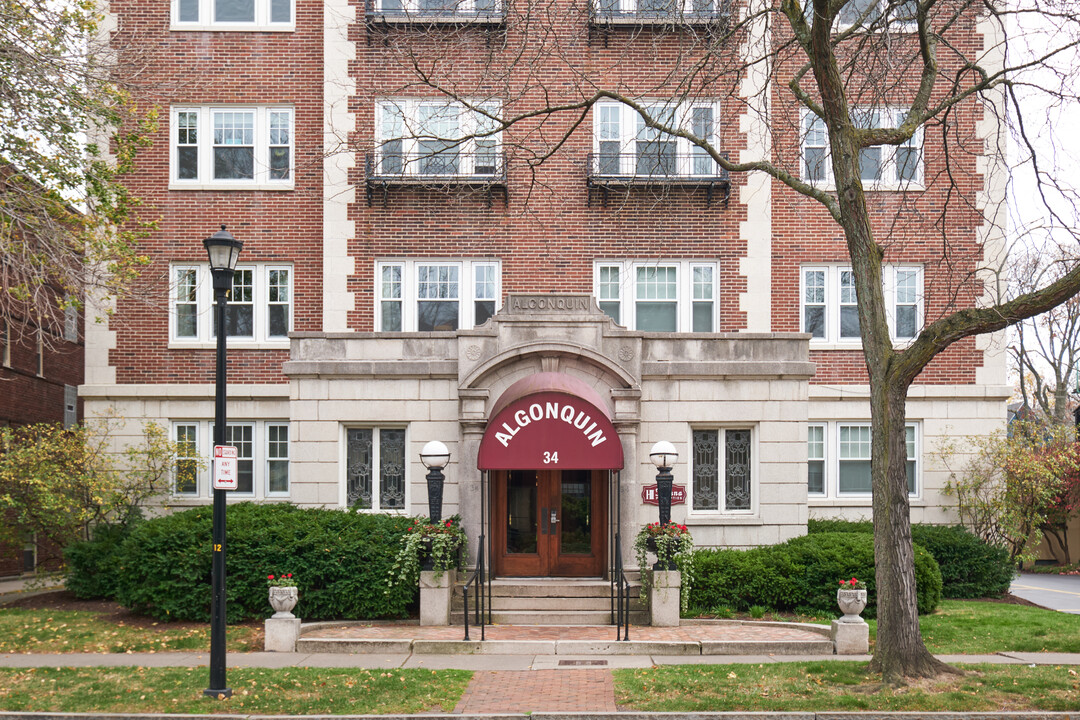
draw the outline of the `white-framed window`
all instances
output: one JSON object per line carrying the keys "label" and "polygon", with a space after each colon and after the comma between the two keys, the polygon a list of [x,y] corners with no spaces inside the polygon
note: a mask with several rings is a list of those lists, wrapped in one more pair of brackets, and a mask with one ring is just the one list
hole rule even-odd
{"label": "white-framed window", "polygon": [[6,368],[10,368],[12,363],[11,356],[12,337],[11,334],[11,324],[9,319],[5,318],[0,319],[0,343],[2,343],[2,348],[0,348],[0,364]]}
{"label": "white-framed window", "polygon": [[[923,181],[923,130],[920,126],[909,140],[898,146],[884,145],[863,148],[860,152],[860,176],[865,188],[882,190],[920,187]],[[803,180],[827,186],[834,184],[827,129],[823,120],[812,112],[804,110],[803,119],[801,176]],[[887,108],[854,108],[852,112],[853,122],[859,128],[882,128],[899,127],[906,118],[907,111]]]}
{"label": "white-framed window", "polygon": [[72,304],[66,304],[64,310],[63,339],[68,342],[78,342],[79,338],[79,308]]}
{"label": "white-framed window", "polygon": [[[601,176],[625,177],[712,177],[721,174],[721,169],[704,149],[680,137],[669,135],[647,125],[643,116],[631,107],[614,101],[602,101],[594,106],[594,132],[593,151],[595,159],[592,171]],[[654,102],[646,105],[651,118],[670,127],[685,129],[716,146],[719,115],[719,102],[675,103]]]}
{"label": "white-framed window", "polygon": [[[800,270],[800,315],[801,331],[811,334],[813,343],[857,344],[861,341],[854,274],[850,268],[837,265],[803,266]],[[883,267],[883,288],[887,309],[887,318],[892,339],[901,342],[913,339],[923,327],[923,269],[918,266],[890,266]]]}
{"label": "white-framed window", "polygon": [[499,0],[374,0],[373,6],[376,13],[380,13],[424,16],[430,14],[436,14],[440,16],[471,15],[493,15],[503,10],[503,2]]}
{"label": "white-framed window", "polygon": [[[819,498],[871,495],[871,427],[869,423],[848,421],[821,421],[808,424],[808,496]],[[909,496],[919,496],[921,456],[919,423],[909,423],[905,426],[907,471]]]}
{"label": "white-framed window", "polygon": [[228,31],[291,31],[295,29],[295,0],[171,0],[171,30]]}
{"label": "white-framed window", "polygon": [[199,454],[199,422],[178,422],[173,424],[173,439],[176,445],[177,453],[174,472],[173,491],[175,495],[189,495],[196,496],[199,492],[199,466],[201,461]]}
{"label": "white-framed window", "polygon": [[[288,497],[290,493],[289,438],[289,422],[280,420],[250,421],[238,420],[228,422],[225,431],[225,444],[236,447],[238,456],[238,489],[229,492],[231,497],[259,498]],[[172,421],[172,438],[177,447],[173,477],[173,495],[203,499],[212,497],[210,457],[212,453],[214,426],[213,421]]]}
{"label": "white-framed window", "polygon": [[[292,270],[290,266],[258,264],[249,266],[241,265],[235,269],[232,289],[226,309],[226,330],[230,341],[287,344],[291,326]],[[212,279],[208,263],[173,265],[171,273],[170,342],[176,344],[199,343],[212,343],[217,335],[214,321]]]}
{"label": "white-framed window", "polygon": [[346,449],[345,506],[362,510],[379,511],[405,512],[408,506],[408,486],[406,452],[406,429],[402,427],[345,427]]}
{"label": "white-framed window", "polygon": [[501,264],[492,260],[384,260],[376,263],[376,284],[377,290],[376,331],[448,331],[473,328],[487,321],[497,310],[500,303]]}
{"label": "white-framed window", "polygon": [[594,291],[600,308],[620,325],[637,330],[667,332],[714,332],[718,326],[718,267],[716,263],[699,261],[598,261],[594,265]]}
{"label": "white-framed window", "polygon": [[594,10],[599,17],[628,17],[639,16],[646,17],[699,16],[713,16],[717,14],[721,3],[716,0],[592,0]]}
{"label": "white-framed window", "polygon": [[65,428],[70,428],[77,424],[78,420],[77,412],[78,392],[77,386],[71,385],[64,385],[64,401],[63,424]]}
{"label": "white-framed window", "polygon": [[848,28],[856,24],[866,27],[881,26],[883,17],[887,16],[887,23],[890,27],[898,29],[915,28],[916,5],[915,0],[849,0],[842,8],[836,19],[837,30]]}
{"label": "white-framed window", "polygon": [[696,429],[692,431],[691,482],[691,512],[750,514],[755,513],[757,504],[755,434],[752,428]]}
{"label": "white-framed window", "polygon": [[457,102],[396,98],[376,102],[376,145],[378,149],[375,169],[376,175],[402,177],[491,177],[503,173],[501,138],[496,118],[502,107],[494,102],[476,102],[477,111]]}
{"label": "white-framed window", "polygon": [[294,113],[292,107],[248,106],[175,106],[171,108],[170,155],[170,187],[174,189],[292,189],[294,182]]}

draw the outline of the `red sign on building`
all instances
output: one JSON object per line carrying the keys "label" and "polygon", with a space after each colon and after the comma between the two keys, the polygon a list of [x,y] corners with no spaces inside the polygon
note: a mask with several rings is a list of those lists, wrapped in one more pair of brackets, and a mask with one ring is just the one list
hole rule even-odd
{"label": "red sign on building", "polygon": [[[642,490],[642,500],[645,504],[658,505],[657,484],[644,486]],[[685,486],[677,485],[673,485],[671,501],[672,505],[685,504],[686,500],[686,490]]]}

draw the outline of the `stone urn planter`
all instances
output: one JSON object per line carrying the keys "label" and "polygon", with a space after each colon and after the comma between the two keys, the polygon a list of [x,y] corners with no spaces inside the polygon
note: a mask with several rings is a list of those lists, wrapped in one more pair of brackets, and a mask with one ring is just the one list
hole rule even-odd
{"label": "stone urn planter", "polygon": [[298,601],[298,588],[295,586],[286,586],[282,587],[269,587],[269,601],[275,613],[271,618],[280,619],[290,619],[295,617],[291,611],[296,605]]}
{"label": "stone urn planter", "polygon": [[844,614],[838,622],[857,623],[863,622],[859,614],[865,609],[867,602],[867,590],[863,589],[837,589],[837,601],[840,609]]}

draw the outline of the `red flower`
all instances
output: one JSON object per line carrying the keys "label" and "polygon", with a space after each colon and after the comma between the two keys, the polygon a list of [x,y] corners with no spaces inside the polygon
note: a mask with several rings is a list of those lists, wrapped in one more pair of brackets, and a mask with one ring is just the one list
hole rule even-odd
{"label": "red flower", "polygon": [[840,579],[839,584],[841,587],[845,585],[847,581],[841,580]]}
{"label": "red flower", "polygon": [[290,573],[288,574],[287,575],[288,578],[292,578],[294,574]]}
{"label": "red flower", "polygon": [[452,523],[452,521],[448,520],[446,523],[446,527],[451,527]]}
{"label": "red flower", "polygon": [[274,575],[270,574],[272,575],[268,575],[268,580],[272,580],[274,579]]}
{"label": "red flower", "polygon": [[852,577],[850,581],[850,583],[852,586],[856,585],[858,581],[857,580],[856,578]]}

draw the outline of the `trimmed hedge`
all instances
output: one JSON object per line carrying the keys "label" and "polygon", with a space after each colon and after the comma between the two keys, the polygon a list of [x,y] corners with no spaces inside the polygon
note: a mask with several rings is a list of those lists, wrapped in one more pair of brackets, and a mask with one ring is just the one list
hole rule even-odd
{"label": "trimmed hedge", "polygon": [[[227,622],[269,616],[267,575],[291,572],[296,576],[300,597],[297,613],[306,620],[404,617],[416,599],[418,588],[389,584],[390,569],[411,519],[405,517],[354,513],[339,510],[303,509],[287,504],[240,503],[227,507],[226,596]],[[112,596],[123,606],[162,620],[209,621],[211,613],[211,569],[212,507],[202,507],[138,523],[106,561],[114,579]],[[98,545],[103,557],[95,561],[89,548],[74,549],[71,577],[78,588],[102,587],[84,574],[101,570],[108,548]]]}
{"label": "trimmed hedge", "polygon": [[[1016,572],[1007,550],[989,545],[962,526],[912,524],[912,541],[926,548],[939,564],[942,576],[942,594],[944,598],[965,599],[1002,596],[1007,591]],[[824,532],[873,533],[871,521],[809,520],[808,531],[812,534]]]}
{"label": "trimmed hedge", "polygon": [[[746,550],[705,549],[695,552],[695,581],[691,591],[690,606],[700,611],[723,607],[744,612],[755,604],[779,611],[793,611],[828,615],[837,613],[836,594],[840,579],[856,577],[867,583],[868,603],[864,616],[874,617],[876,613],[873,537],[865,533],[817,533],[793,539],[785,543]],[[932,613],[940,602],[942,583],[937,563],[926,549],[915,545],[915,565],[918,612],[922,614]]]}

